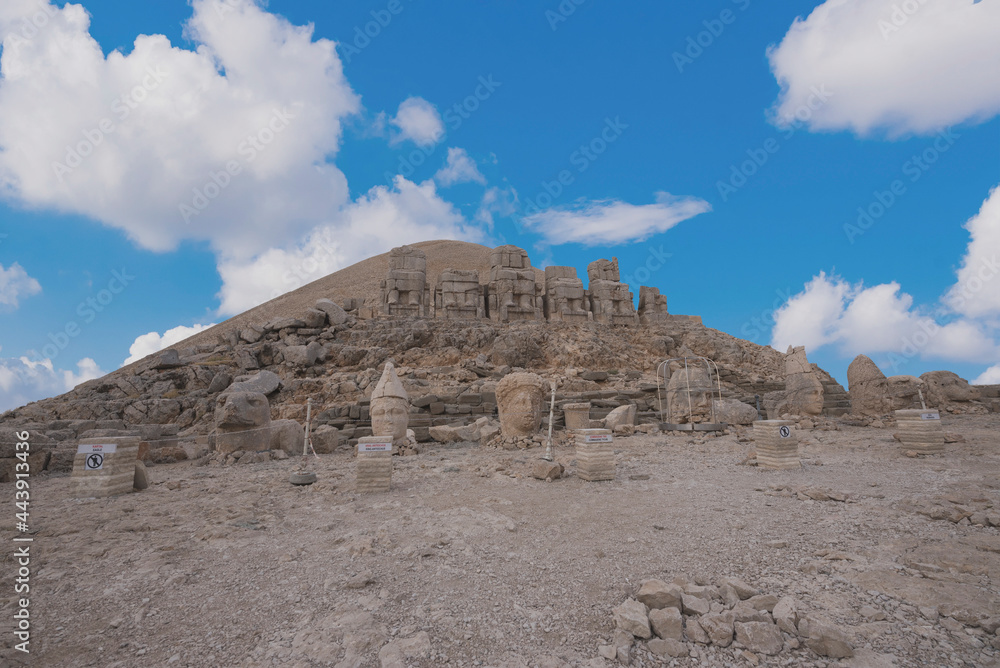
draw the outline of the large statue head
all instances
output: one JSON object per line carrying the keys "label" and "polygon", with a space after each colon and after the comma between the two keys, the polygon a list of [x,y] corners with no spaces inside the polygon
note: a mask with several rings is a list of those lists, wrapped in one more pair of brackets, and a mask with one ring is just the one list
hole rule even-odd
{"label": "large statue head", "polygon": [[541,377],[532,373],[510,373],[497,384],[496,392],[501,430],[504,436],[529,436],[539,431],[547,385]]}
{"label": "large statue head", "polygon": [[920,379],[924,381],[926,398],[928,405],[939,407],[952,402],[966,402],[979,399],[981,394],[978,389],[969,385],[967,381],[951,371],[932,371],[921,374]]}
{"label": "large statue head", "polygon": [[217,427],[226,431],[246,430],[251,428],[265,426],[271,421],[269,401],[264,394],[256,392],[234,392],[220,395],[217,400],[215,417]]}
{"label": "large statue head", "polygon": [[682,365],[673,369],[666,390],[669,421],[676,424],[697,423],[709,422],[712,418],[712,401],[713,387],[710,374],[704,366],[694,362],[686,368]]}
{"label": "large statue head", "polygon": [[898,375],[887,378],[887,388],[890,410],[917,409],[922,408],[920,393],[924,388],[924,381],[919,378],[908,375]]}
{"label": "large statue head", "polygon": [[395,372],[392,362],[387,362],[380,380],[371,396],[370,411],[372,426],[372,432],[374,436],[391,436],[395,442],[400,443],[406,441],[409,410],[408,396]]}
{"label": "large statue head", "polygon": [[824,407],[824,389],[822,383],[814,373],[804,373],[791,375],[786,378],[786,392],[787,410],[791,413],[798,415],[821,415]]}

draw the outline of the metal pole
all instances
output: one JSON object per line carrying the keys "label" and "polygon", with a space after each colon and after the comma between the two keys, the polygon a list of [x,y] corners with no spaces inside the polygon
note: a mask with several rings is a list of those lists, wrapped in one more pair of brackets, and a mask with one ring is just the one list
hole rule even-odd
{"label": "metal pole", "polygon": [[927,410],[927,408],[922,391],[918,388],[918,393],[922,406],[922,410]]}
{"label": "metal pole", "polygon": [[306,420],[303,453],[302,452],[304,458],[308,455],[308,451],[310,436],[311,410],[311,398],[307,398],[307,416]]}
{"label": "metal pole", "polygon": [[552,436],[554,417],[554,407],[556,384],[554,381],[550,381],[551,395],[548,432],[548,436],[545,455],[543,457],[544,460],[549,461],[553,461],[552,448]]}

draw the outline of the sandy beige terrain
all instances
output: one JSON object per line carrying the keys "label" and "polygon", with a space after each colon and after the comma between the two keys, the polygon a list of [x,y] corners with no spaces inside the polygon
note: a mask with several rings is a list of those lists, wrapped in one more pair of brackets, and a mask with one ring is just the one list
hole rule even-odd
{"label": "sandy beige terrain", "polygon": [[[153,484],[147,491],[105,500],[74,500],[65,475],[33,479],[32,655],[11,650],[12,587],[3,588],[1,665],[61,666],[612,666],[597,653],[614,635],[611,611],[648,578],[710,582],[733,575],[763,592],[796,597],[802,610],[823,614],[846,632],[856,650],[853,659],[822,659],[786,633],[784,649],[775,656],[689,643],[689,658],[654,657],[640,641],[632,650],[632,665],[997,666],[1000,643],[986,620],[1000,616],[1000,529],[972,523],[1000,510],[1000,416],[947,416],[944,427],[967,441],[948,444],[945,456],[907,458],[888,430],[850,426],[802,433],[802,470],[776,473],[743,464],[753,444],[737,433],[718,437],[638,436],[616,440],[617,479],[590,484],[573,475],[573,450],[563,445],[555,450],[570,476],[548,483],[528,473],[540,450],[514,452],[433,445],[417,456],[396,459],[391,493],[357,496],[351,454],[345,451],[308,460],[320,481],[307,488],[287,484],[298,459],[220,468],[184,462],[150,468]],[[10,548],[1,553],[6,581],[14,571]],[[8,523],[2,537],[8,546],[14,534]],[[13,485],[4,484],[0,491],[13,500]]]}

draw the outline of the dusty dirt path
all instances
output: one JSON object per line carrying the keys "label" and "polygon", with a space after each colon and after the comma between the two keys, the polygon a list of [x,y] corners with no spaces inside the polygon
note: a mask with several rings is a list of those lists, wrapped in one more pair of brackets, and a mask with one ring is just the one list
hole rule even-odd
{"label": "dusty dirt path", "polygon": [[[106,500],[73,500],[65,476],[33,480],[32,655],[11,650],[12,586],[3,585],[0,664],[50,666],[611,666],[596,651],[613,637],[611,611],[647,578],[707,580],[733,575],[768,593],[795,596],[808,609],[822,612],[847,631],[858,653],[853,659],[834,662],[787,643],[781,655],[757,657],[763,665],[944,666],[997,666],[997,637],[973,624],[975,619],[1000,616],[1000,529],[927,517],[933,507],[1000,512],[1000,416],[945,417],[945,430],[965,435],[966,442],[949,444],[945,457],[906,458],[888,430],[853,428],[803,433],[801,472],[769,472],[741,464],[751,447],[735,437],[638,436],[617,440],[617,480],[591,484],[574,477],[548,483],[530,478],[530,465],[541,451],[510,452],[439,446],[415,457],[397,458],[391,494],[355,495],[352,458],[346,452],[311,460],[320,482],[300,489],[286,483],[295,460],[212,469],[184,463],[150,468],[153,485],[144,492]],[[690,645],[692,658],[660,659],[638,646],[632,665],[751,665],[738,649]],[[3,581],[13,581],[12,549],[3,548]],[[558,448],[557,459],[570,466],[572,450]],[[13,485],[0,485],[0,498],[13,498]],[[9,546],[14,533],[9,523],[1,536]]]}

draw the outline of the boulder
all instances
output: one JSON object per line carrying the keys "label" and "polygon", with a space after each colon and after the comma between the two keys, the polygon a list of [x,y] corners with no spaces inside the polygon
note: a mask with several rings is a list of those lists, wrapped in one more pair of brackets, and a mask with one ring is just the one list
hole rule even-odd
{"label": "boulder", "polygon": [[781,598],[772,610],[772,615],[776,623],[781,630],[794,635],[797,633],[798,618],[798,611],[797,604],[794,598],[786,596]]}
{"label": "boulder", "polygon": [[133,484],[133,488],[137,491],[141,491],[147,489],[149,486],[149,479],[146,467],[142,461],[136,461]]}
{"label": "boulder", "polygon": [[[799,633],[806,636],[806,645],[818,655],[833,658],[845,658],[852,657],[854,653],[853,648],[844,632],[823,617],[811,616],[800,622]],[[807,633],[802,632],[807,629]]]}
{"label": "boulder", "polygon": [[678,585],[655,579],[643,581],[637,594],[637,599],[652,609],[675,608],[680,611],[682,607],[682,599],[683,591]]}
{"label": "boulder", "polygon": [[666,607],[650,610],[648,616],[653,631],[661,638],[683,641],[683,623],[682,616],[677,608],[673,607]]}
{"label": "boulder", "polygon": [[315,304],[315,309],[325,313],[329,323],[332,325],[340,325],[345,323],[348,318],[346,311],[330,299],[320,299]]}
{"label": "boulder", "polygon": [[620,426],[631,426],[635,424],[636,410],[636,404],[627,404],[629,405],[620,406],[614,409],[608,414],[604,420],[604,428],[613,430]]}
{"label": "boulder", "polygon": [[847,371],[848,383],[852,412],[856,414],[877,417],[891,413],[888,383],[887,378],[873,361],[865,355],[858,355],[850,364]]}
{"label": "boulder", "polygon": [[683,642],[676,639],[669,638],[667,639],[658,639],[650,640],[647,644],[647,649],[653,654],[657,656],[667,656],[676,658],[687,657],[689,654],[687,647]]}
{"label": "boulder", "polygon": [[631,634],[635,637],[645,639],[651,638],[652,633],[649,623],[646,606],[635,599],[629,599],[613,609],[613,617],[616,627]]}
{"label": "boulder", "polygon": [[324,327],[327,320],[327,316],[325,312],[314,308],[310,308],[303,314],[302,319],[307,328],[316,329]]}
{"label": "boulder", "polygon": [[330,454],[334,452],[339,445],[339,440],[340,433],[338,429],[328,425],[320,425],[315,430],[311,431],[310,436],[314,449],[317,454]]}
{"label": "boulder", "polygon": [[727,647],[732,643],[734,632],[734,619],[731,612],[708,614],[699,618],[699,622],[713,644],[722,647]]}
{"label": "boulder", "polygon": [[256,392],[265,395],[271,394],[281,386],[282,382],[278,375],[270,371],[262,370],[250,377],[239,379],[229,386],[226,393]]}
{"label": "boulder", "polygon": [[736,640],[753,652],[771,655],[779,654],[783,647],[783,641],[780,630],[775,624],[767,622],[735,622]]}
{"label": "boulder", "polygon": [[208,392],[211,394],[217,394],[227,389],[232,382],[232,377],[227,371],[219,371],[213,378],[209,385]]}
{"label": "boulder", "polygon": [[305,345],[288,346],[283,351],[283,356],[285,361],[297,366],[312,366],[319,360],[323,352],[323,347],[315,341]]}
{"label": "boulder", "polygon": [[277,420],[271,422],[271,431],[270,450],[282,450],[290,455],[301,455],[303,451],[304,441],[304,433],[302,425],[293,420]]}
{"label": "boulder", "polygon": [[564,470],[561,464],[544,460],[536,460],[532,467],[532,476],[537,479],[542,480],[555,480],[560,478]]}
{"label": "boulder", "polygon": [[168,349],[159,353],[154,364],[153,368],[157,370],[163,370],[176,368],[183,365],[181,361],[177,350],[172,349]]}
{"label": "boulder", "polygon": [[706,599],[691,595],[685,594],[682,596],[683,612],[687,615],[703,615],[708,613],[710,609],[710,603]]}
{"label": "boulder", "polygon": [[721,400],[713,400],[713,406],[717,420],[728,424],[745,425],[751,424],[758,419],[758,414],[756,408],[738,400],[730,398],[725,398]]}

